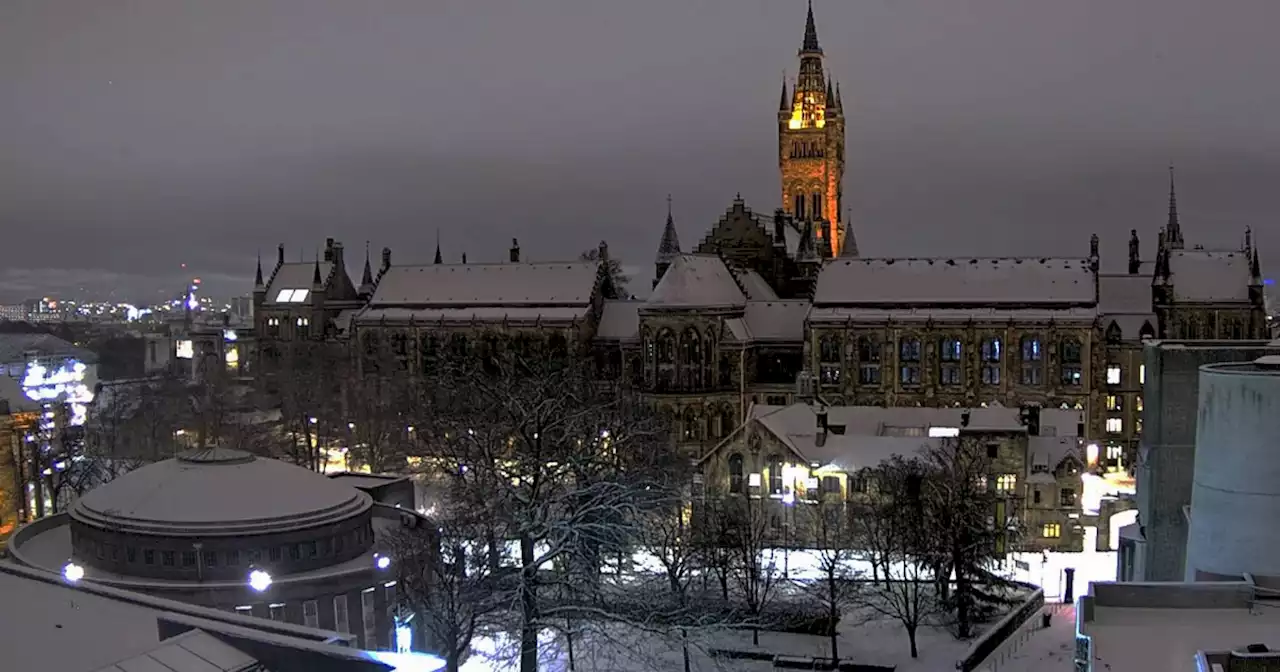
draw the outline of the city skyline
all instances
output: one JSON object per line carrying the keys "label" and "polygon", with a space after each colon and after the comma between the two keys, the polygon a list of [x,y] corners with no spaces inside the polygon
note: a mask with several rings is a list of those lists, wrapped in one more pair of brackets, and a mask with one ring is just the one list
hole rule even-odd
{"label": "city skyline", "polygon": [[[795,77],[806,4],[732,2],[604,7],[569,1],[536,8],[497,2],[389,3],[376,13],[342,3],[240,3],[179,7],[163,3],[10,3],[0,10],[0,80],[9,92],[0,116],[13,148],[0,159],[0,214],[18,251],[0,274],[5,301],[105,284],[136,298],[199,274],[215,295],[247,294],[256,251],[267,257],[283,241],[291,258],[311,258],[325,236],[392,247],[403,262],[428,262],[439,230],[447,260],[500,261],[512,236],[519,239],[528,259],[563,259],[606,239],[629,266],[647,275],[671,193],[679,232],[692,242],[725,211],[736,193],[761,212],[780,206],[774,122],[780,79]],[[847,203],[864,256],[1087,253],[1089,232],[1101,235],[1104,265],[1123,264],[1129,228],[1138,229],[1148,259],[1163,219],[1168,163],[1179,166],[1180,212],[1190,241],[1233,247],[1243,227],[1252,226],[1266,259],[1273,236],[1268,187],[1280,171],[1267,152],[1280,142],[1280,128],[1271,116],[1241,113],[1275,106],[1280,95],[1259,85],[1276,55],[1265,31],[1280,11],[1265,2],[1232,3],[1233,13],[1204,15],[1195,2],[990,3],[944,8],[918,3],[815,3],[817,26],[831,76],[841,84],[848,117]]]}

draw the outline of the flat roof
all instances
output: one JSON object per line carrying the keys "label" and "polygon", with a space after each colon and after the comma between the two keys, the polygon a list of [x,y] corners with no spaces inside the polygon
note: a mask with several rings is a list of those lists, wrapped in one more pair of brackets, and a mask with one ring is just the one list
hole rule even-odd
{"label": "flat roof", "polygon": [[1092,621],[1084,624],[1082,633],[1093,638],[1094,670],[1106,669],[1112,672],[1146,672],[1152,670],[1192,670],[1197,651],[1239,650],[1253,643],[1280,644],[1280,604],[1251,610],[1244,608],[1163,608],[1095,607]]}

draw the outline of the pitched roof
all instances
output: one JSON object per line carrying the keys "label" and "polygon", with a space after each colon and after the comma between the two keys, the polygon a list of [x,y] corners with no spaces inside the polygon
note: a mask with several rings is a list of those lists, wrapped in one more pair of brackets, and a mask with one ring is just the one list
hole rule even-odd
{"label": "pitched roof", "polygon": [[[307,262],[293,262],[280,264],[267,284],[266,303],[271,304],[278,303],[283,290],[313,290],[316,261]],[[331,262],[320,261],[319,265],[322,287],[327,286],[333,266]]]}
{"label": "pitched roof", "polygon": [[779,298],[774,290],[764,278],[758,272],[749,269],[736,272],[736,276],[748,299],[752,301],[775,301]]}
{"label": "pitched roof", "polygon": [[814,304],[875,305],[900,304],[964,306],[1002,304],[1037,305],[1092,305],[1095,301],[1094,277],[1088,259],[1066,258],[1017,258],[909,259],[838,259],[828,263],[819,276]]}
{"label": "pitched roof", "polygon": [[591,302],[597,284],[599,262],[574,262],[392,266],[383,274],[369,303],[373,307],[407,306],[423,307],[432,306],[582,306]]}
{"label": "pitched roof", "polygon": [[590,309],[589,305],[573,306],[528,306],[513,305],[503,306],[408,308],[393,307],[371,308],[360,312],[355,318],[356,324],[371,324],[383,322],[426,324],[440,323],[457,324],[486,323],[515,323],[524,324],[547,323],[569,323],[584,320]]}
{"label": "pitched roof", "polygon": [[718,256],[708,255],[682,254],[676,257],[646,302],[649,307],[666,308],[695,308],[740,307],[745,305],[746,297],[727,267]]}
{"label": "pitched roof", "polygon": [[810,310],[807,318],[810,323],[855,321],[864,322],[934,322],[938,323],[955,322],[1001,322],[1017,320],[1023,323],[1037,321],[1077,321],[1092,322],[1097,316],[1097,309],[1093,307],[1058,308],[1046,307],[1011,308],[863,308],[825,307],[815,306]]}
{"label": "pitched roof", "polygon": [[1248,288],[1250,284],[1250,261],[1243,251],[1210,251],[1197,249],[1189,250],[1170,250],[1169,264],[1171,280],[1176,300],[1194,302],[1245,302],[1249,300]]}
{"label": "pitched roof", "polygon": [[799,343],[803,341],[805,320],[811,306],[807,300],[777,300],[775,301],[752,301],[747,303],[744,318],[751,339],[758,341],[792,341]]}
{"label": "pitched roof", "polygon": [[1106,273],[1099,275],[1099,302],[1098,311],[1104,322],[1104,327],[1113,322],[1119,327],[1122,337],[1126,339],[1137,339],[1141,337],[1144,325],[1149,325],[1153,330],[1158,320],[1152,310],[1151,274]]}
{"label": "pitched roof", "polygon": [[0,335],[0,365],[25,362],[28,353],[34,353],[36,357],[45,358],[70,357],[86,363],[97,362],[96,354],[51,334],[43,333],[8,333]]}
{"label": "pitched roof", "polygon": [[604,302],[601,318],[596,333],[596,338],[610,340],[631,340],[639,337],[639,309],[643,302],[639,301],[610,300]]}

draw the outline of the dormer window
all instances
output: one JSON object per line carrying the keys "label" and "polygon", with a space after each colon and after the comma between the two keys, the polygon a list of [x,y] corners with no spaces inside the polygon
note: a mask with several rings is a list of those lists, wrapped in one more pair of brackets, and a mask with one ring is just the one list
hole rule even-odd
{"label": "dormer window", "polygon": [[275,302],[280,303],[301,303],[306,301],[311,290],[305,289],[282,289],[277,295]]}

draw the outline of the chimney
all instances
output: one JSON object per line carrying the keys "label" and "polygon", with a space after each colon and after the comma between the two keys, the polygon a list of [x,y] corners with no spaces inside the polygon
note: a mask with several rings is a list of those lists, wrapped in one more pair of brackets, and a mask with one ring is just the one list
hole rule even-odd
{"label": "chimney", "polygon": [[344,257],[344,248],[342,243],[336,241],[331,245],[330,256],[330,260],[341,269],[345,270]]}
{"label": "chimney", "polygon": [[961,423],[960,421],[961,428],[966,428],[970,425],[971,419],[971,411],[967,409],[962,412],[961,417]]}
{"label": "chimney", "polygon": [[517,238],[513,238],[511,247],[509,251],[509,259],[511,263],[520,263],[520,249]]}
{"label": "chimney", "polygon": [[390,267],[391,263],[391,249],[388,247],[382,249],[382,269],[384,271]]}
{"label": "chimney", "polygon": [[825,437],[829,429],[828,420],[828,412],[826,406],[820,403],[815,412],[817,427],[820,434]]}
{"label": "chimney", "polygon": [[334,238],[330,237],[326,239],[326,244],[323,258],[325,262],[333,262],[334,258],[333,251],[335,243]]}
{"label": "chimney", "polygon": [[278,245],[278,255],[277,264],[282,265],[285,260],[285,248],[283,244]]}
{"label": "chimney", "polygon": [[1140,249],[1140,243],[1136,229],[1131,229],[1131,236],[1129,241],[1128,264],[1128,274],[1135,275],[1139,274],[1141,268]]}

